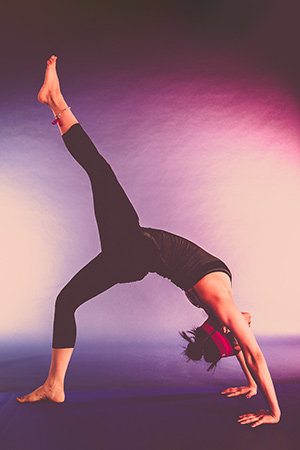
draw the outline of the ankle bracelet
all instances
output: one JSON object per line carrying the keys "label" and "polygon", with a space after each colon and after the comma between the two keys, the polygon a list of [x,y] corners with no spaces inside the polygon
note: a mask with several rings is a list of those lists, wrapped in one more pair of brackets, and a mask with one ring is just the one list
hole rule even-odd
{"label": "ankle bracelet", "polygon": [[58,124],[61,128],[62,124],[60,118],[63,113],[69,110],[71,110],[71,107],[66,107],[62,112],[56,115],[54,120],[52,122],[53,126],[54,125]]}

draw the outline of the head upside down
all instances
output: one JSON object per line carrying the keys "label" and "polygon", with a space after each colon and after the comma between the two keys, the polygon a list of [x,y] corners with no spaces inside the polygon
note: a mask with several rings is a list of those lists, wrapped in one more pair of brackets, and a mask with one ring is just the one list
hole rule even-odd
{"label": "head upside down", "polygon": [[[207,370],[213,369],[221,358],[236,355],[240,350],[239,344],[231,332],[225,327],[219,324],[217,320],[211,317],[209,317],[202,325],[187,332],[180,332],[180,334],[188,343],[184,353],[189,360],[199,361],[203,356],[206,362],[212,363]],[[189,291],[186,294],[188,298],[194,306],[200,307],[198,299],[194,298],[195,294]]]}

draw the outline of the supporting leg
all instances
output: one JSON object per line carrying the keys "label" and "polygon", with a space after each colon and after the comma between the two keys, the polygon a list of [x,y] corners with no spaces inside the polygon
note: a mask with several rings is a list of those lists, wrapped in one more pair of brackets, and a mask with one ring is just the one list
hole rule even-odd
{"label": "supporting leg", "polygon": [[78,307],[92,298],[108,289],[115,283],[111,277],[117,272],[111,268],[109,263],[101,253],[76,274],[64,288],[58,296],[56,303],[54,325],[52,359],[48,376],[44,384],[32,393],[17,399],[20,403],[29,402],[35,402],[43,400],[50,400],[59,403],[63,402],[65,398],[64,387],[64,381],[69,362],[74,348],[76,336],[76,326],[74,314]]}
{"label": "supporting leg", "polygon": [[16,399],[21,403],[30,402],[36,402],[44,400],[49,400],[57,403],[61,403],[65,401],[64,385],[64,381],[67,368],[74,348],[65,348],[63,349],[52,349],[52,359],[50,368],[49,373],[47,379],[44,384],[30,394]]}

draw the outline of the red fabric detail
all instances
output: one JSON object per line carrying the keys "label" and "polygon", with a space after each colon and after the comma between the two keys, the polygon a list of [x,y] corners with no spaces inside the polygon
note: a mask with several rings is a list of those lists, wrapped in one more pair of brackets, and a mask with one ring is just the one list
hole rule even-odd
{"label": "red fabric detail", "polygon": [[220,352],[221,357],[225,357],[232,356],[234,355],[234,351],[227,337],[222,332],[217,330],[211,325],[207,322],[211,319],[208,319],[201,327],[212,339],[217,346]]}

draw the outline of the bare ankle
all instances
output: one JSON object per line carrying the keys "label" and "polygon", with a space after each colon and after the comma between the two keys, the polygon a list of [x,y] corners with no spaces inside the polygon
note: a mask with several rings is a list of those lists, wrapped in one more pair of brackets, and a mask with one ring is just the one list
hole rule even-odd
{"label": "bare ankle", "polygon": [[52,93],[49,99],[48,105],[51,109],[53,113],[55,116],[57,115],[67,108],[67,106],[68,106],[63,97],[62,94],[56,94],[52,95]]}
{"label": "bare ankle", "polygon": [[47,378],[47,379],[44,384],[44,387],[51,390],[56,389],[60,390],[64,390],[64,383],[60,380],[58,380],[54,378]]}

